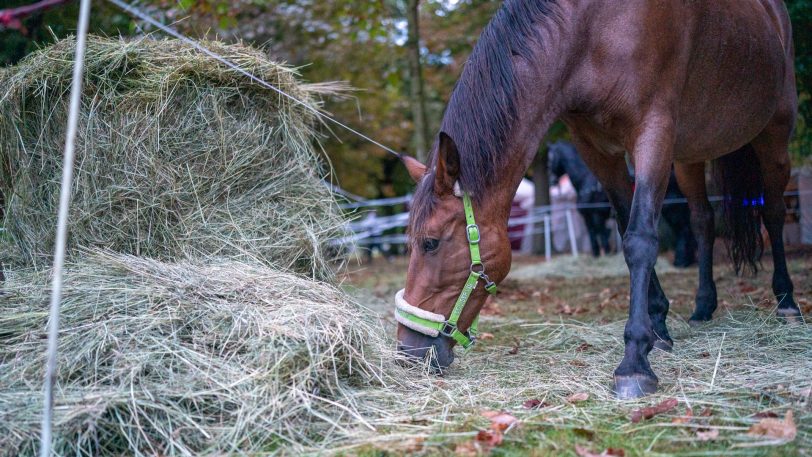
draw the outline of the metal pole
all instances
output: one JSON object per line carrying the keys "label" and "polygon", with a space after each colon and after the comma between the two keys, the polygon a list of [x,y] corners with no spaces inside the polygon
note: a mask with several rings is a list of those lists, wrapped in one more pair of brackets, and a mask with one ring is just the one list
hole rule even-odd
{"label": "metal pole", "polygon": [[571,209],[567,209],[565,215],[566,215],[566,219],[571,248],[572,253],[573,257],[578,258],[578,252],[577,241],[575,236],[575,232],[573,224],[572,213]]}
{"label": "metal pole", "polygon": [[552,252],[551,237],[551,218],[549,213],[544,215],[544,225],[545,247],[545,255],[546,261],[550,261]]}
{"label": "metal pole", "polygon": [[44,407],[42,425],[40,457],[50,457],[52,452],[53,398],[57,364],[58,339],[63,273],[67,235],[67,224],[71,195],[75,150],[75,144],[81,99],[87,31],[91,4],[90,0],[82,0],[81,3],[76,42],[75,60],[71,92],[69,116],[65,142],[64,158],[53,270],[48,333],[47,363],[44,384]]}

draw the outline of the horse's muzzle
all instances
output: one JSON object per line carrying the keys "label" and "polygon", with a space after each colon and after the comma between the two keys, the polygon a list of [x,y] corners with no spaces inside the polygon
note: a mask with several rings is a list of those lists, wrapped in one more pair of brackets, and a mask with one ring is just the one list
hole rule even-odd
{"label": "horse's muzzle", "polygon": [[398,350],[408,358],[416,362],[428,360],[432,369],[440,374],[448,368],[454,361],[454,353],[449,338],[442,335],[435,337],[431,337],[414,331],[402,325],[398,325]]}

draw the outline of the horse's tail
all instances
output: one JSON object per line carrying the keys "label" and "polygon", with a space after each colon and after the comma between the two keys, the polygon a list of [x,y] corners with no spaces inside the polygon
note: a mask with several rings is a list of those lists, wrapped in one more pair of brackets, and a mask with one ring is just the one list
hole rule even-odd
{"label": "horse's tail", "polygon": [[716,183],[723,196],[723,233],[727,241],[727,249],[738,275],[744,269],[750,269],[756,274],[764,247],[761,231],[761,213],[764,203],[764,185],[759,160],[752,146],[748,144],[739,149],[715,160],[713,170]]}

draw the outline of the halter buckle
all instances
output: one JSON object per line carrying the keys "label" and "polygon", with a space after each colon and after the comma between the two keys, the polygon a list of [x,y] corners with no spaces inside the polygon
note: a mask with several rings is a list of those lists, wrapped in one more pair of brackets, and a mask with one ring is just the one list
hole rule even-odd
{"label": "halter buckle", "polygon": [[452,334],[456,331],[458,330],[457,326],[449,323],[450,322],[445,322],[443,327],[440,331],[440,334],[447,337],[452,338]]}
{"label": "halter buckle", "polygon": [[469,244],[479,244],[481,238],[479,228],[477,224],[469,224],[466,228],[466,233]]}

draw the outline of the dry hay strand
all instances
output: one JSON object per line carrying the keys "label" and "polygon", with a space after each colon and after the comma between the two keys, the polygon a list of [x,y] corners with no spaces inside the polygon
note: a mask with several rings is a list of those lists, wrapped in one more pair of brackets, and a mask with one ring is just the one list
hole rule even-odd
{"label": "dry hay strand", "polygon": [[[749,428],[760,420],[754,414],[772,410],[781,418],[787,409],[794,409],[799,431],[793,445],[803,448],[812,447],[812,330],[805,326],[787,326],[766,311],[753,308],[724,314],[700,329],[691,328],[684,320],[668,321],[676,344],[673,354],[654,350],[649,359],[661,382],[658,394],[635,401],[616,401],[611,389],[613,372],[622,358],[624,321],[602,324],[568,320],[555,322],[484,317],[479,325],[483,331],[516,334],[515,343],[501,346],[483,340],[469,352],[457,351],[458,359],[443,377],[401,375],[399,384],[367,389],[362,410],[368,411],[368,420],[379,432],[360,431],[336,449],[354,452],[359,449],[400,450],[405,453],[424,451],[445,455],[457,442],[476,439],[478,431],[490,427],[482,411],[506,411],[518,418],[523,426],[537,430],[533,437],[559,452],[572,452],[545,437],[543,430],[572,430],[599,435],[608,430],[624,434],[638,449],[653,445],[652,436],[657,435],[655,451],[669,454],[675,445],[687,450],[698,441],[697,431],[719,431],[718,447],[723,455],[759,455],[765,446],[785,443],[768,442],[748,434]],[[630,421],[632,411],[675,397],[680,405],[671,412],[640,423]],[[707,409],[709,416],[683,422],[673,421],[684,414],[686,406],[692,408],[696,416]],[[505,436],[506,443],[524,447],[525,434],[520,431]],[[524,404],[529,401],[536,407],[528,409]]]}
{"label": "dry hay strand", "polygon": [[[590,255],[581,254],[577,258],[570,255],[563,255],[554,257],[548,262],[539,262],[531,264],[516,266],[509,274],[509,278],[515,280],[530,280],[549,277],[576,278],[586,277],[597,278],[624,276],[628,275],[628,267],[622,254],[607,255],[595,258]],[[659,257],[655,267],[658,274],[663,274],[678,271],[665,257]]]}
{"label": "dry hay strand", "polygon": [[[325,175],[313,147],[315,114],[263,87],[181,42],[148,38],[132,41],[90,37],[88,41],[85,84],[79,128],[72,210],[70,216],[71,252],[76,255],[78,247],[94,247],[165,260],[215,256],[251,260],[322,279],[332,277],[329,263],[340,254],[327,241],[343,235],[344,222],[329,190],[322,181]],[[64,137],[75,42],[69,38],[32,54],[19,65],[0,73],[0,190],[8,200],[5,225],[29,265],[46,266],[52,255]],[[331,93],[337,86],[299,84],[292,69],[270,61],[262,53],[244,46],[208,42],[203,45],[318,110],[317,96]]]}
{"label": "dry hay strand", "polygon": [[[348,436],[347,428],[365,424],[354,400],[357,388],[382,382],[382,374],[374,348],[384,346],[379,326],[369,323],[369,312],[351,301],[332,286],[260,266],[231,261],[214,264],[168,263],[106,252],[86,253],[83,261],[68,266],[62,308],[54,444],[56,455],[186,455],[265,452],[296,452],[328,446],[337,437]],[[41,395],[46,339],[48,274],[19,271],[7,282],[0,305],[0,455],[35,455],[41,418]]]}

